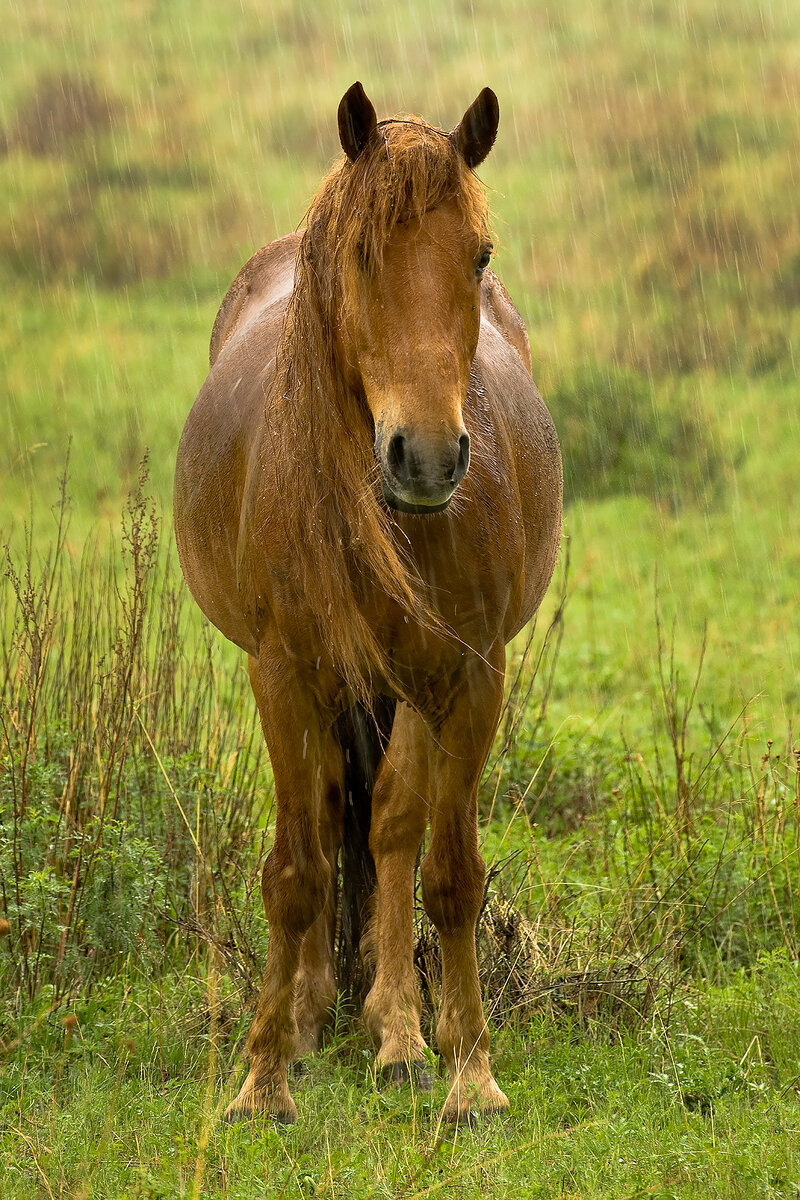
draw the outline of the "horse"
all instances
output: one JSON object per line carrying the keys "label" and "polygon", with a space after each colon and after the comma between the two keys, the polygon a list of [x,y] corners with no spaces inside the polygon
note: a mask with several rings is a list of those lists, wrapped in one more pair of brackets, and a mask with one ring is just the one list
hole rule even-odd
{"label": "horse", "polygon": [[360,82],[352,85],[338,105],[338,129],[344,156],[332,167],[307,211],[304,229],[272,242],[252,256],[229,289],[212,330],[209,375],[191,410],[177,452],[173,513],[180,561],[189,588],[208,620],[249,656],[249,675],[272,765],[277,806],[274,843],[263,868],[262,894],[269,930],[266,970],[248,1039],[249,1072],[226,1117],[297,1120],[287,1074],[293,1059],[316,1048],[337,993],[334,946],[339,855],[346,866],[359,827],[356,860],[368,859],[376,881],[362,942],[371,948],[373,971],[362,1017],[377,1046],[377,1069],[391,1080],[425,1078],[429,1051],[421,1031],[421,999],[414,968],[413,913],[416,863],[427,830],[427,849],[419,867],[422,900],[441,943],[442,978],[435,1039],[450,1076],[443,1117],[458,1122],[509,1108],[492,1073],[476,955],[476,926],[483,900],[485,869],[478,847],[477,788],[500,719],[507,643],[535,615],[552,577],[561,531],[562,471],[557,433],[531,377],[531,353],[523,322],[490,265],[492,251],[486,194],[475,173],[494,145],[499,119],[498,97],[485,87],[450,133],[415,118],[380,121]]}

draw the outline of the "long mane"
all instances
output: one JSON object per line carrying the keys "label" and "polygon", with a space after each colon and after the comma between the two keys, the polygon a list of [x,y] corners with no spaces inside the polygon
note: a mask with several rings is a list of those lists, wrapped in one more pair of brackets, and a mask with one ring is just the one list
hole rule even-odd
{"label": "long mane", "polygon": [[466,228],[482,233],[487,227],[487,203],[482,187],[447,136],[418,118],[383,123],[355,162],[345,158],[331,170],[309,208],[297,256],[294,287],[278,349],[275,385],[269,400],[269,422],[279,449],[279,471],[292,502],[286,509],[299,597],[311,612],[335,667],[358,697],[369,702],[375,680],[382,679],[399,695],[403,694],[387,652],[363,614],[365,597],[376,588],[402,607],[412,620],[445,633],[428,592],[405,551],[393,518],[380,497],[379,470],[373,454],[374,428],[366,401],[347,385],[337,355],[337,329],[344,314],[355,312],[357,264],[380,271],[387,242],[398,222],[413,220],[448,199],[457,202]]}

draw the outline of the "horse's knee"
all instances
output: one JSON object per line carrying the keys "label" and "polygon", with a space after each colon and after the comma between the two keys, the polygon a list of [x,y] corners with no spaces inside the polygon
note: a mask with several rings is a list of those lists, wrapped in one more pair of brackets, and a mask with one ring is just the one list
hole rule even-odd
{"label": "horse's knee", "polygon": [[280,924],[287,934],[302,936],[320,915],[326,903],[331,879],[331,867],[320,850],[315,854],[297,850],[293,853],[283,845],[276,843],[265,862],[262,878],[262,897],[268,922]]}
{"label": "horse's knee", "polygon": [[374,805],[369,840],[370,850],[376,862],[383,856],[399,852],[408,851],[415,855],[424,834],[426,822],[426,814],[421,805],[417,807],[410,806],[394,812],[389,805],[384,812],[379,805]]}
{"label": "horse's knee", "polygon": [[432,847],[423,859],[420,869],[420,875],[423,903],[430,918],[441,934],[461,929],[466,924],[474,924],[477,920],[483,900],[485,865],[476,847],[459,855],[436,853]]}

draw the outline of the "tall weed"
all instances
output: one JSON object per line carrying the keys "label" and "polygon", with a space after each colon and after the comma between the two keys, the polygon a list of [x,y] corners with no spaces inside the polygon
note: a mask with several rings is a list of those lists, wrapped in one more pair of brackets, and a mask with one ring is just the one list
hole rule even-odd
{"label": "tall weed", "polygon": [[160,962],[179,923],[208,922],[221,946],[242,935],[232,890],[241,893],[255,857],[269,799],[257,726],[244,671],[221,677],[209,636],[187,637],[184,588],[171,556],[160,549],[160,524],[146,490],[145,465],[123,514],[121,546],[102,553],[95,542],[74,563],[67,550],[68,502],[63,482],[55,543],[43,561],[35,562],[30,532],[21,560],[6,546],[0,650],[0,909],[9,929],[0,951],[1,990],[12,1006],[47,992],[54,1001],[115,971],[127,954]]}

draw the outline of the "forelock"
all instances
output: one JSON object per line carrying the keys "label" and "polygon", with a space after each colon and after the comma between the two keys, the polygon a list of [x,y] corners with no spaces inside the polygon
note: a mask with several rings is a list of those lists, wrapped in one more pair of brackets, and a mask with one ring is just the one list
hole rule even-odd
{"label": "forelock", "polygon": [[384,122],[354,163],[346,158],[329,173],[308,211],[306,237],[315,259],[323,251],[328,258],[335,256],[341,264],[356,253],[372,263],[380,263],[388,241],[398,222],[413,221],[448,200],[456,201],[466,227],[480,234],[487,229],[488,211],[483,187],[461,157],[449,136],[418,117]]}

